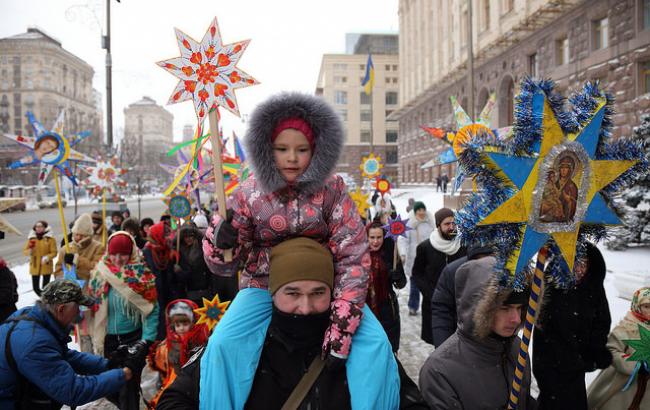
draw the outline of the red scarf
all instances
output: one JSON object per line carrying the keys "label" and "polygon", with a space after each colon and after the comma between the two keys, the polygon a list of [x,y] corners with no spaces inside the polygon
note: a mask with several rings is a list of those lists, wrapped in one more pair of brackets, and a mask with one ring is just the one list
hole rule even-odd
{"label": "red scarf", "polygon": [[375,315],[379,317],[379,310],[381,305],[388,299],[389,293],[389,270],[382,256],[383,252],[381,248],[379,250],[370,252],[371,260],[371,264],[368,285],[368,291],[366,301],[369,306]]}
{"label": "red scarf", "polygon": [[163,222],[159,222],[151,227],[150,230],[148,240],[145,246],[146,248],[151,250],[155,266],[159,271],[165,270],[169,264],[172,256],[171,250],[167,245],[165,235],[165,226]]}

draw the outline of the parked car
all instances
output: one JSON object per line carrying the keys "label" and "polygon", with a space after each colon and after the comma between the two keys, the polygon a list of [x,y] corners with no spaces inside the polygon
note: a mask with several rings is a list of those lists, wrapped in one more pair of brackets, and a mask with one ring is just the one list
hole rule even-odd
{"label": "parked car", "polygon": [[[57,196],[45,195],[37,195],[37,204],[40,209],[55,208],[58,206]],[[61,198],[62,207],[66,207],[67,201],[63,198]]]}
{"label": "parked car", "polygon": [[0,198],[0,212],[7,212],[26,211],[26,201],[24,197],[17,197],[13,198]]}

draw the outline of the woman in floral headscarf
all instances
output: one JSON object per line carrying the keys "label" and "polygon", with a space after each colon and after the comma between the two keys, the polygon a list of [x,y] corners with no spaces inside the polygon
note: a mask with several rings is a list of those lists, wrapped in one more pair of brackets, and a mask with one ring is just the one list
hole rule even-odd
{"label": "woman in floral headscarf", "polygon": [[107,252],[92,271],[89,286],[91,294],[97,301],[93,308],[91,335],[96,354],[109,358],[122,345],[129,345],[139,352],[143,352],[140,363],[135,366],[140,368],[132,368],[134,375],[133,380],[127,383],[117,397],[108,397],[111,401],[119,405],[119,409],[139,409],[139,379],[148,347],[156,339],[159,310],[154,276],[142,261],[133,237],[124,231],[118,231],[110,236],[107,243]]}
{"label": "woman in floral headscarf", "polygon": [[[650,287],[645,287],[637,290],[633,297],[630,310],[609,335],[607,345],[613,356],[613,362],[611,366],[601,372],[588,389],[588,397],[589,409],[607,410],[628,409],[637,392],[637,379],[642,378],[648,378],[648,372],[642,370],[626,390],[622,391],[633,372],[638,362],[625,360],[635,351],[624,343],[625,340],[640,340],[639,325],[650,330]],[[646,394],[642,398],[637,409],[650,410],[650,395]]]}

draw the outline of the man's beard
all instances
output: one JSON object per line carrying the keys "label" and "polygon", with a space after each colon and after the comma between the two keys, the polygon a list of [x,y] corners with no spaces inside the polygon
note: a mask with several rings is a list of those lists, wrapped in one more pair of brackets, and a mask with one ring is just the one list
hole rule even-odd
{"label": "man's beard", "polygon": [[457,235],[457,231],[453,231],[449,233],[447,233],[443,231],[441,231],[440,234],[443,239],[451,241],[455,239]]}

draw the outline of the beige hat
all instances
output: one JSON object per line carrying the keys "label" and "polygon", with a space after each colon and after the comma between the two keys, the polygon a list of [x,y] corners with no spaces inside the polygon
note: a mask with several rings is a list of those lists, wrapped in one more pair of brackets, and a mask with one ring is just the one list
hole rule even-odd
{"label": "beige hat", "polygon": [[273,294],[280,288],[288,283],[300,280],[313,280],[323,282],[331,289],[333,288],[334,274],[333,257],[330,251],[317,242],[311,239],[303,237],[286,240],[272,248],[269,263],[270,267],[269,272],[269,291]]}
{"label": "beige hat", "polygon": [[79,216],[75,222],[72,228],[72,234],[78,234],[86,236],[92,236],[94,232],[93,231],[93,225],[91,215],[87,213],[84,213]]}

